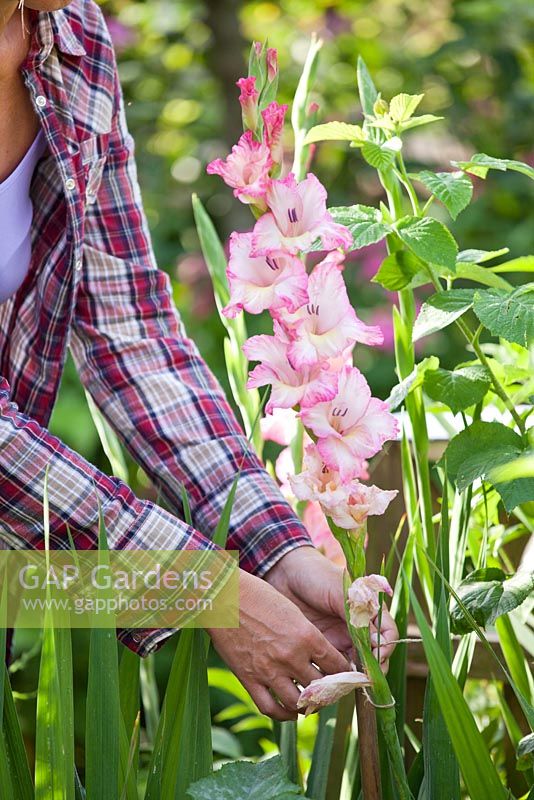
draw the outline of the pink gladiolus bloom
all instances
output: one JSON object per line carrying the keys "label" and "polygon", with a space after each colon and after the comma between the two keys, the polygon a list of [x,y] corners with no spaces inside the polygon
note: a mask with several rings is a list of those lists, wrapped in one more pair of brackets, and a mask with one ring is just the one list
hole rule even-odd
{"label": "pink gladiolus bloom", "polygon": [[279,318],[286,328],[292,341],[288,352],[290,361],[295,368],[312,365],[318,362],[339,357],[358,342],[374,345],[381,343],[383,338],[379,327],[368,327],[359,319],[350,302],[342,274],[343,255],[338,251],[331,253],[319,264],[315,267],[309,278],[308,287],[309,301],[293,314],[282,313]]}
{"label": "pink gladiolus bloom", "polygon": [[217,159],[209,164],[207,168],[208,174],[216,174],[222,177],[225,183],[234,189],[234,194],[242,203],[255,205],[266,209],[265,198],[270,181],[269,174],[273,164],[269,149],[265,143],[257,142],[251,131],[247,131],[233,148],[231,153],[226,160]]}
{"label": "pink gladiolus bloom", "polygon": [[272,48],[268,48],[266,55],[268,74],[268,80],[271,84],[274,81],[278,73],[278,55],[277,50]]}
{"label": "pink gladiolus bloom", "polygon": [[319,709],[334,703],[338,700],[356,689],[372,685],[372,683],[366,674],[354,670],[327,676],[314,680],[303,690],[297,703],[297,708],[305,710],[305,717]]}
{"label": "pink gladiolus bloom", "polygon": [[[339,527],[349,530],[356,530],[362,526],[370,515],[382,515],[398,492],[382,490],[375,486],[366,486],[355,478],[343,484],[339,472],[329,469],[321,457],[317,445],[313,444],[306,448],[302,473],[288,477],[290,484],[296,498],[302,501],[318,502],[326,515]],[[367,462],[361,462],[357,472],[366,475]]]}
{"label": "pink gladiolus bloom", "polygon": [[281,164],[283,157],[282,136],[284,127],[285,117],[288,107],[287,105],[280,105],[275,102],[271,102],[262,112],[262,116],[264,124],[264,140],[270,150],[274,164]]}
{"label": "pink gladiolus bloom", "polygon": [[300,414],[303,422],[318,438],[317,447],[327,466],[340,472],[341,480],[345,482],[357,475],[362,460],[375,455],[386,441],[395,437],[398,432],[397,422],[389,411],[386,403],[372,396],[367,382],[359,370],[353,367],[345,367],[339,375],[339,388],[337,396],[331,401],[316,404],[311,408],[304,408]]}
{"label": "pink gladiolus bloom", "polygon": [[329,559],[334,563],[340,566],[345,566],[345,558],[341,546],[332,533],[327,520],[319,502],[309,502],[303,512],[303,522],[309,533],[315,547]]}
{"label": "pink gladiolus bloom", "polygon": [[300,259],[289,254],[282,253],[254,258],[250,256],[252,234],[248,233],[243,234],[233,233],[230,240],[230,255],[227,273],[230,287],[230,302],[222,312],[228,317],[233,318],[244,309],[252,314],[258,314],[267,309],[285,308],[294,311],[307,302],[308,296],[307,288],[308,278],[305,267]]}
{"label": "pink gladiolus bloom", "polygon": [[260,335],[250,338],[243,346],[243,351],[249,360],[261,361],[250,374],[247,387],[255,388],[267,385],[272,385],[271,395],[266,408],[267,413],[271,413],[275,408],[291,408],[298,405],[305,407],[330,399],[336,395],[338,375],[323,370],[318,366],[297,371],[291,367],[287,357],[287,344],[272,336]]}
{"label": "pink gladiolus bloom", "polygon": [[253,255],[265,255],[282,250],[286,250],[294,254],[308,250],[319,238],[325,251],[342,247],[348,250],[352,245],[352,236],[345,227],[334,222],[326,207],[327,192],[317,178],[310,172],[304,181],[298,183],[291,172],[285,179],[272,181],[266,196],[266,201],[271,213],[264,214],[256,224],[253,234]]}
{"label": "pink gladiolus bloom", "polygon": [[253,76],[239,79],[236,84],[240,90],[240,94],[239,101],[241,105],[244,124],[247,129],[251,131],[255,131],[257,126],[258,118],[258,111],[259,93],[256,88],[256,78]]}
{"label": "pink gladiolus bloom", "polygon": [[343,484],[340,479],[339,473],[328,468],[325,464],[318,450],[317,445],[313,444],[305,449],[302,472],[290,478],[291,485],[296,498],[302,501],[318,501],[327,515],[330,515],[330,509],[347,504],[349,495],[348,484]]}
{"label": "pink gladiolus bloom", "polygon": [[331,504],[328,511],[329,516],[338,527],[350,530],[356,530],[364,525],[369,516],[382,515],[399,492],[395,490],[383,490],[373,485],[369,486],[363,484],[355,478],[347,485],[350,490],[350,494],[346,502],[337,505]]}
{"label": "pink gladiolus bloom", "polygon": [[298,425],[298,421],[295,410],[287,409],[275,408],[272,414],[268,414],[260,420],[260,426],[262,437],[264,441],[272,441],[285,447],[289,446],[297,434]]}
{"label": "pink gladiolus bloom", "polygon": [[373,574],[356,579],[348,591],[347,598],[349,609],[351,623],[356,628],[367,627],[372,620],[377,616],[380,606],[379,593],[385,593],[392,597],[393,592],[389,583],[384,576]]}

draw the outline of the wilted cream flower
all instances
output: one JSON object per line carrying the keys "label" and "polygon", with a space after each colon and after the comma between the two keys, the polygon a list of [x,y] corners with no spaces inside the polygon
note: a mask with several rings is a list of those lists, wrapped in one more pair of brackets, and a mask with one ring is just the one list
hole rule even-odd
{"label": "wilted cream flower", "polygon": [[371,681],[366,674],[353,670],[323,677],[312,681],[302,692],[297,703],[297,708],[305,710],[305,717],[321,708],[332,704],[355,689],[371,685]]}
{"label": "wilted cream flower", "polygon": [[379,599],[379,592],[383,592],[391,596],[393,592],[389,583],[385,577],[380,575],[372,574],[355,580],[351,587],[349,588],[347,596],[351,623],[354,627],[359,628],[366,627],[377,614],[380,606]]}

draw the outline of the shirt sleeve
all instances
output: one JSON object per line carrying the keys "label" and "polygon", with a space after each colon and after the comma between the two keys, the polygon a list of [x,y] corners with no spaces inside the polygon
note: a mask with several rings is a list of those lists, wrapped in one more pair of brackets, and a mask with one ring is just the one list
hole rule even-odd
{"label": "shirt sleeve", "polygon": [[[77,549],[97,549],[100,513],[105,526],[109,547],[113,549],[196,550],[216,550],[211,540],[155,504],[138,498],[125,483],[100,471],[31,418],[24,414],[11,399],[10,386],[5,378],[0,377],[0,537],[4,545],[12,549],[44,549],[43,501],[46,482],[49,511],[50,549],[66,549],[70,548],[69,531]],[[141,655],[147,655],[171,634],[169,630],[140,629],[118,631],[118,638]]]}
{"label": "shirt sleeve", "polygon": [[240,476],[231,518],[228,547],[240,552],[240,567],[262,577],[283,555],[296,547],[311,544],[308,534],[248,443],[216,379],[185,332],[173,302],[169,277],[156,266],[141,199],[134,157],[134,142],[127,129],[121,90],[116,76],[114,125],[109,137],[109,150],[94,204],[87,207],[84,260],[78,292],[71,348],[82,381],[129,452],[159,488],[173,511],[180,514],[182,485],[188,494],[195,528],[209,538],[215,528],[238,471]]}

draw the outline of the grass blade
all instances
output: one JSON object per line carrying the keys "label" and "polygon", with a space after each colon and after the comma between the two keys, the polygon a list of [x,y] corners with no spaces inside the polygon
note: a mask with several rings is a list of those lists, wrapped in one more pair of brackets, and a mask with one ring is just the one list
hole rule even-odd
{"label": "grass blade", "polygon": [[12,781],[12,794],[1,794],[2,798],[13,798],[13,800],[34,800],[34,789],[21,730],[13,698],[7,666],[3,664],[4,676],[3,731],[0,744],[1,748],[2,768],[2,774],[6,786]]}
{"label": "grass blade", "polygon": [[58,666],[59,655],[56,639],[56,632],[51,625],[51,613],[47,610],[40,665],[37,700],[35,772],[35,800],[48,800],[52,797],[58,800],[72,800],[74,796],[74,763],[72,759],[73,743],[68,740],[67,728],[72,722],[72,717],[68,711],[68,689],[65,693],[66,679],[64,675],[60,678]]}
{"label": "grass blade", "polygon": [[[119,771],[121,734],[120,717],[119,667],[115,627],[105,628],[92,627],[90,635],[87,698],[85,752],[86,774],[86,791],[88,797],[100,800],[118,800],[119,792]],[[109,564],[107,553],[107,540],[102,517],[100,513],[99,547],[100,553],[99,564]]]}
{"label": "grass blade", "polygon": [[434,637],[415,594],[412,589],[412,603],[423,641],[423,645],[431,673],[433,677],[436,694],[464,780],[466,784],[471,800],[507,800],[508,795],[503,786],[470,710],[451,671],[445,655]]}
{"label": "grass blade", "polygon": [[191,632],[192,643],[190,653],[187,682],[183,687],[185,698],[183,722],[183,736],[180,748],[181,767],[178,773],[174,794],[167,793],[165,777],[163,781],[162,798],[174,798],[174,800],[185,800],[188,787],[197,780],[210,774],[213,765],[212,748],[211,720],[206,657],[207,652],[206,639],[210,639],[203,630],[195,629]]}
{"label": "grass blade", "polygon": [[[43,636],[38,685],[35,744],[35,800],[74,800],[74,733],[71,647],[69,630],[55,630],[53,611],[49,605],[45,613]],[[48,492],[48,469],[45,476],[43,503],[43,524],[47,572],[50,565],[50,538]],[[47,584],[46,600],[51,601],[50,586]]]}
{"label": "grass blade", "polygon": [[[458,764],[444,717],[441,711],[432,671],[430,671],[426,688],[423,715],[423,750],[425,790],[432,800],[460,800],[460,780]],[[452,667],[452,654],[447,597],[441,575],[448,580],[449,574],[449,519],[448,482],[444,474],[442,498],[441,523],[437,557],[440,573],[436,573],[434,581],[435,598],[434,603],[434,617],[436,621],[436,642],[441,649],[448,666]]]}
{"label": "grass blade", "polygon": [[306,790],[306,797],[316,800],[325,800],[331,755],[332,751],[337,713],[337,704],[319,710],[318,728],[314,746],[311,767],[308,778]]}

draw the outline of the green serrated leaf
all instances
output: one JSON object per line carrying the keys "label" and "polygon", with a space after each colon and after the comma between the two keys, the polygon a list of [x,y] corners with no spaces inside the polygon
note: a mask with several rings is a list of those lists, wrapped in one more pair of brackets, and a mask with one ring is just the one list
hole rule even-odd
{"label": "green serrated leaf", "polygon": [[426,372],[430,370],[436,371],[439,366],[439,359],[435,356],[431,356],[426,358],[416,366],[412,372],[402,381],[393,388],[386,402],[391,412],[395,410],[406,398],[410,393],[423,384]]}
{"label": "green serrated leaf", "polygon": [[371,142],[366,142],[362,148],[362,154],[366,161],[373,167],[378,170],[383,171],[392,165],[395,160],[397,152],[399,152],[402,146],[402,142],[398,137],[394,137],[382,144]]}
{"label": "green serrated leaf", "polygon": [[408,285],[413,277],[422,269],[424,265],[419,258],[409,251],[403,250],[399,250],[386,257],[382,263],[378,271],[372,279],[372,282],[379,284],[389,291],[399,291]]}
{"label": "green serrated leaf", "polygon": [[187,795],[194,800],[291,800],[296,797],[303,797],[298,787],[287,779],[283,763],[279,755],[257,763],[242,761],[226,764],[220,769],[208,777],[196,782],[188,788]]}
{"label": "green serrated leaf", "polygon": [[425,376],[424,389],[430,398],[447,405],[455,414],[481,401],[488,391],[491,381],[490,373],[486,368],[480,365],[474,365],[451,371],[443,369],[438,369],[434,371],[428,371]]}
{"label": "green serrated leaf", "polygon": [[[460,599],[471,615],[482,628],[493,624],[497,618],[519,607],[534,591],[534,572],[520,572],[508,579],[504,572],[497,568],[486,568],[477,570],[466,577],[459,586],[457,592]],[[472,627],[459,603],[454,603],[451,612],[451,619],[454,632],[463,634],[471,631]]]}
{"label": "green serrated leaf", "polygon": [[454,172],[450,173],[446,172],[435,173],[428,171],[422,171],[417,175],[418,180],[424,184],[435,196],[439,200],[444,204],[453,219],[456,219],[460,212],[464,210],[469,204],[472,198],[473,188],[471,180],[462,172]]}
{"label": "green serrated leaf", "polygon": [[[513,461],[524,453],[523,441],[515,431],[498,422],[485,422],[478,420],[454,437],[450,442],[440,462],[446,469],[450,480],[455,484],[459,491],[463,491],[478,478],[492,483],[491,474],[494,468]],[[534,498],[534,480],[527,478],[494,484],[508,511],[521,503]]]}
{"label": "green serrated leaf", "polygon": [[329,209],[336,223],[344,225],[351,233],[353,237],[353,248],[358,249],[383,240],[391,231],[391,227],[383,220],[381,212],[374,207],[362,205],[356,205],[347,207],[336,207]]}
{"label": "green serrated leaf", "polygon": [[443,224],[432,218],[428,217],[421,218],[417,217],[405,217],[398,222],[397,232],[402,241],[406,244],[413,253],[424,261],[454,270],[455,268],[458,249],[456,242],[449,230]]}
{"label": "green serrated leaf", "polygon": [[470,263],[481,264],[505,254],[509,253],[509,248],[504,248],[493,251],[488,251],[476,249],[469,249],[459,252],[456,260],[460,263]]}
{"label": "green serrated leaf", "polygon": [[424,96],[423,94],[415,95],[411,95],[404,93],[400,93],[392,98],[389,108],[389,113],[392,119],[397,123],[401,123],[405,122],[412,117]]}
{"label": "green serrated leaf", "polygon": [[[519,257],[498,265],[490,267],[491,271],[497,273],[534,272],[534,255],[526,255],[528,256]],[[506,252],[510,252],[507,249]]]}
{"label": "green serrated leaf", "polygon": [[534,284],[530,284],[508,291],[501,289],[490,289],[478,291],[475,295],[473,308],[481,323],[489,330],[491,334],[526,347],[534,340]]}
{"label": "green serrated leaf", "polygon": [[417,341],[425,336],[445,328],[461,316],[472,307],[475,290],[471,289],[454,289],[437,293],[429,298],[423,305],[414,325],[413,334],[413,342]]}
{"label": "green serrated leaf", "polygon": [[373,107],[378,97],[378,93],[367,67],[363,58],[359,55],[357,66],[357,78],[360,102],[365,115],[369,116],[373,116]]}
{"label": "green serrated leaf", "polygon": [[517,756],[517,769],[520,771],[524,771],[534,766],[534,733],[531,733],[520,740],[517,746],[516,754]]}
{"label": "green serrated leaf", "polygon": [[430,114],[427,114],[413,117],[400,125],[402,132],[418,127],[436,122],[444,119],[443,117]]}
{"label": "green serrated leaf", "polygon": [[507,281],[485,267],[474,263],[466,263],[458,262],[456,268],[456,274],[453,279],[467,279],[486,286],[507,290],[511,289],[511,284]]}
{"label": "green serrated leaf", "polygon": [[515,160],[494,158],[483,153],[479,153],[472,156],[471,160],[465,161],[452,161],[451,164],[478,177],[485,179],[489,169],[494,169],[500,171],[512,170],[521,173],[534,180],[534,168],[527,164]]}
{"label": "green serrated leaf", "polygon": [[446,467],[449,477],[461,492],[477,478],[484,478],[496,466],[513,460],[522,452],[523,446],[521,438],[515,431],[498,422],[485,422],[478,420],[457,435],[451,440],[441,462]]}
{"label": "green serrated leaf", "polygon": [[304,145],[309,145],[313,143],[324,141],[347,141],[354,142],[362,146],[365,142],[365,136],[362,129],[359,125],[348,124],[344,122],[333,121],[315,126],[309,130],[304,141]]}

